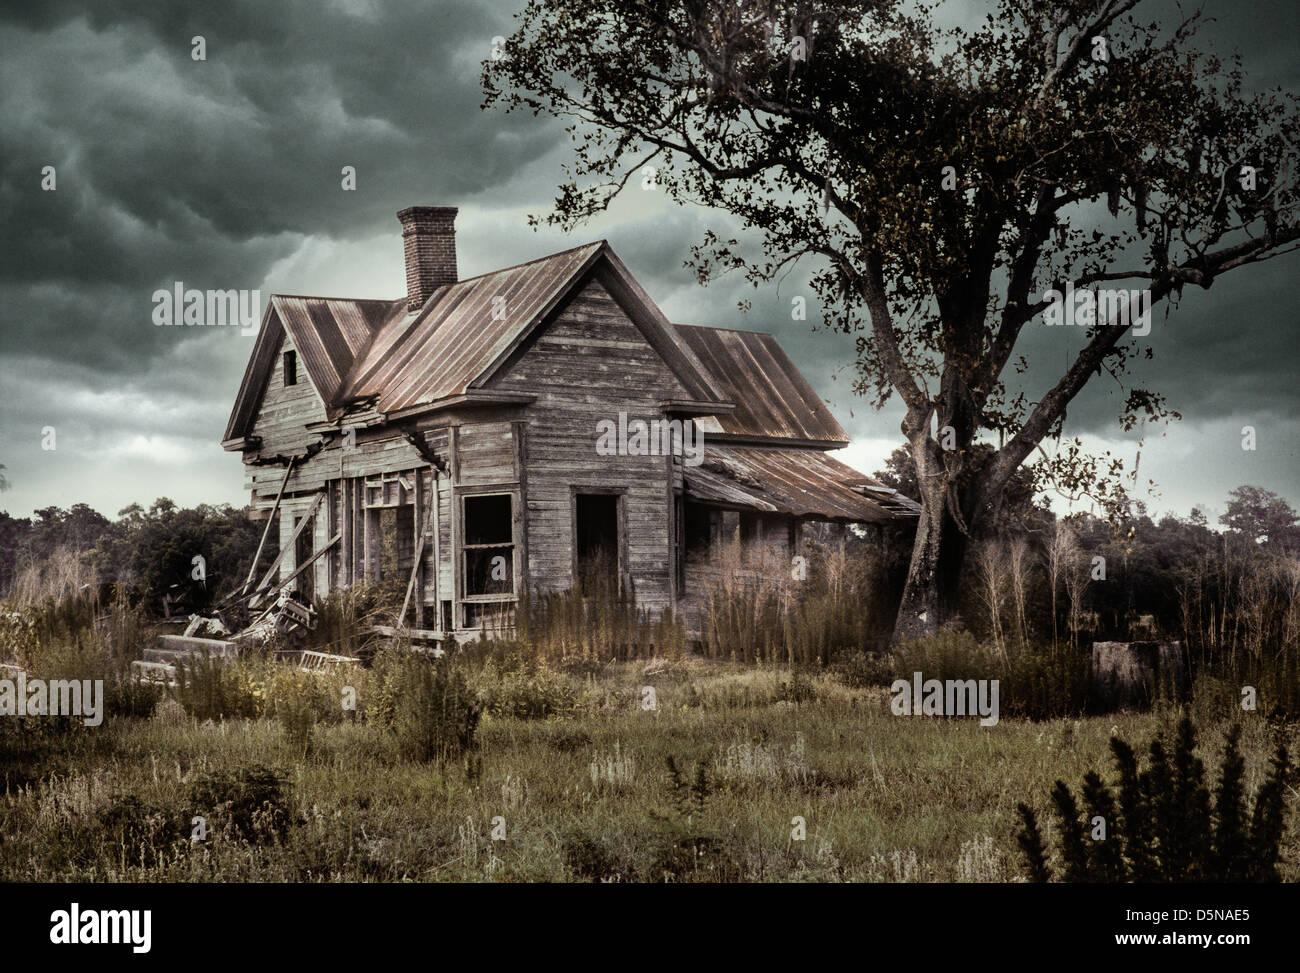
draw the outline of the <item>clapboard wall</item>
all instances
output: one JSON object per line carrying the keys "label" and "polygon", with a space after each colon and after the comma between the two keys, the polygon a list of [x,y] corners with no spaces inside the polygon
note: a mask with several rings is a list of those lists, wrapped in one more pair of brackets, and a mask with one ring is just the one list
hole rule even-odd
{"label": "clapboard wall", "polygon": [[622,495],[626,568],[641,606],[661,611],[672,602],[671,535],[673,521],[670,456],[603,456],[596,454],[597,422],[607,419],[617,422],[620,409],[630,418],[654,421],[663,417],[662,401],[686,396],[686,392],[636,326],[599,282],[590,281],[534,339],[507,371],[492,383],[495,389],[533,393],[538,398],[526,409],[525,456],[528,579],[535,590],[561,590],[573,585],[574,530],[572,500],[574,492],[616,490]]}

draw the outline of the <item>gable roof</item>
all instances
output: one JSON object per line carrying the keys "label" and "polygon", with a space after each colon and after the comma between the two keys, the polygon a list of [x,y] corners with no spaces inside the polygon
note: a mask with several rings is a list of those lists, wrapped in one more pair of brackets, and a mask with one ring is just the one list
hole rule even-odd
{"label": "gable roof", "polygon": [[822,443],[849,444],[848,435],[791,360],[772,334],[676,324],[675,330],[721,384],[724,396],[735,404],[734,412],[715,416],[723,434],[751,437],[791,439]]}
{"label": "gable roof", "polygon": [[391,302],[272,296],[224,437],[227,442],[248,435],[282,335],[287,334],[297,349],[332,421],[355,402],[373,400],[376,411],[386,413],[434,402],[484,387],[570,294],[595,276],[627,312],[694,398],[731,408],[718,383],[642,289],[604,240],[438,288],[417,312],[407,312],[405,297]]}

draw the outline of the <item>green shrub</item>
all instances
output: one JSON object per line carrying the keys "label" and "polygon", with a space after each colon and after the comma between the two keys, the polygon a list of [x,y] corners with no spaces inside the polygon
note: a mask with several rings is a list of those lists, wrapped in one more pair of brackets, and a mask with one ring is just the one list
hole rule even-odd
{"label": "green shrub", "polygon": [[609,882],[630,879],[632,870],[628,865],[620,860],[605,840],[580,829],[563,837],[561,845],[566,868],[576,879],[593,882]]}
{"label": "green shrub", "polygon": [[134,795],[118,795],[109,806],[98,813],[93,831],[100,841],[118,851],[127,861],[138,861],[153,855],[162,855],[170,848],[180,843],[187,836],[183,816],[175,810],[147,804]]}
{"label": "green shrub", "polygon": [[967,631],[944,630],[896,647],[891,658],[894,678],[909,679],[918,671],[927,679],[950,680],[999,679],[999,706],[1002,717],[1018,717],[1038,720],[1080,715],[1095,709],[1091,694],[1091,660],[1089,654],[1065,646],[1055,649],[1012,644],[1004,654]]}
{"label": "green shrub", "polygon": [[304,694],[287,696],[276,701],[275,708],[275,715],[281,726],[287,746],[294,753],[300,757],[304,757],[311,751],[313,733],[316,722],[316,715],[310,698]]}
{"label": "green shrub", "polygon": [[831,674],[846,686],[859,689],[877,686],[889,686],[894,679],[891,662],[888,656],[871,652],[858,651],[842,653],[830,667]]}
{"label": "green shrub", "polygon": [[375,713],[395,733],[399,754],[403,759],[421,762],[459,757],[471,750],[482,710],[481,701],[469,685],[461,669],[448,657],[436,660],[396,648],[382,650],[376,666],[380,673],[380,698]]}
{"label": "green shrub", "polygon": [[146,719],[152,716],[164,692],[164,687],[157,683],[137,678],[126,678],[106,684],[104,705],[106,716]]}
{"label": "green shrub", "polygon": [[229,772],[218,772],[200,776],[189,787],[189,800],[195,813],[207,817],[209,834],[215,831],[230,839],[252,843],[271,843],[283,840],[294,822],[288,804],[287,779],[283,771],[258,764],[250,764]]}
{"label": "green shrub", "polygon": [[485,696],[485,708],[494,716],[521,719],[543,719],[553,716],[573,713],[578,705],[579,695],[570,682],[559,672],[543,662],[535,665],[525,664],[504,668],[491,665],[485,666],[476,683]]}
{"label": "green shrub", "polygon": [[[1185,713],[1177,727],[1171,752],[1161,734],[1151,743],[1146,768],[1141,770],[1131,747],[1116,736],[1110,744],[1119,776],[1118,791],[1104,784],[1094,771],[1085,776],[1082,789],[1083,810],[1068,787],[1058,779],[1052,793],[1060,847],[1060,863],[1055,876],[1065,882],[1177,882],[1190,881],[1251,882],[1279,881],[1277,866],[1285,824],[1285,791],[1291,766],[1285,745],[1279,744],[1269,774],[1255,795],[1252,812],[1245,793],[1243,760],[1239,748],[1240,726],[1228,730],[1218,784],[1211,793],[1202,761],[1194,756],[1195,729]],[[1017,808],[1022,822],[1018,840],[1031,881],[1048,881],[1053,875],[1034,811],[1022,802]],[[1093,824],[1098,817],[1105,821],[1105,840],[1092,840]]]}
{"label": "green shrub", "polygon": [[255,718],[261,714],[261,703],[242,668],[205,651],[200,655],[177,661],[174,692],[176,698],[188,715],[200,721],[250,718]]}
{"label": "green shrub", "polygon": [[709,799],[713,792],[706,761],[698,760],[694,776],[689,778],[680,771],[674,758],[670,755],[666,757],[670,812],[651,812],[651,817],[660,822],[662,829],[650,867],[650,880],[666,882],[697,881],[711,882],[738,881],[740,870],[723,836],[704,824]]}

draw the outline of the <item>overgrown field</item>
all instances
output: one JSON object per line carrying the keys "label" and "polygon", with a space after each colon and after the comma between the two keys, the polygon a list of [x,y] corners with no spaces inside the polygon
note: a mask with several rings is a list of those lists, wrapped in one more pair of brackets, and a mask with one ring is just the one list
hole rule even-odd
{"label": "overgrown field", "polygon": [[[413,757],[401,725],[402,700],[415,692],[382,667],[316,676],[277,669],[294,691],[258,679],[278,677],[269,666],[237,671],[261,715],[200,721],[173,698],[163,698],[149,715],[109,715],[100,728],[8,729],[0,801],[0,880],[11,881],[593,881],[1009,881],[1023,878],[1016,838],[1018,801],[1046,809],[1057,778],[1075,786],[1090,769],[1113,781],[1108,742],[1117,733],[1139,749],[1176,719],[1177,709],[1034,722],[1006,717],[990,728],[975,720],[893,716],[887,690],[829,670],[814,672],[684,658],[608,663],[507,665],[479,658],[439,700],[474,699],[470,745]],[[1192,703],[1202,760],[1215,776],[1227,726],[1241,722],[1247,794],[1261,785],[1280,735],[1294,755],[1300,732],[1236,708],[1232,692],[1201,692]],[[1279,869],[1284,881],[1300,877],[1294,782],[1288,786],[1289,821]],[[355,712],[337,705],[349,685],[357,692]]]}

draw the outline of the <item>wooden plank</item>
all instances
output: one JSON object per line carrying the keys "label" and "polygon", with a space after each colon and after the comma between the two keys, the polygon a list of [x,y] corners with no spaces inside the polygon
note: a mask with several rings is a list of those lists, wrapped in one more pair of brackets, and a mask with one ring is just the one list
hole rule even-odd
{"label": "wooden plank", "polygon": [[[414,561],[403,604],[398,620],[398,627],[404,626],[406,613],[419,574],[425,539],[425,530],[420,530],[422,510],[417,502],[415,513],[417,536]],[[417,479],[416,497],[420,497],[422,489],[422,471]]]}
{"label": "wooden plank", "polygon": [[343,535],[340,548],[341,555],[339,559],[339,583],[345,587],[352,585],[352,563],[354,528],[352,501],[353,481],[349,478],[343,478],[339,480],[340,490],[341,531]]}
{"label": "wooden plank", "polygon": [[267,523],[253,559],[245,582],[240,590],[239,597],[245,595],[255,576],[257,565],[275,519],[275,515],[279,508],[284,491],[293,469],[297,457],[291,457],[288,463],[273,506],[268,516]]}
{"label": "wooden plank", "polygon": [[515,598],[521,597],[529,586],[528,533],[528,490],[526,429],[527,421],[514,421],[512,431],[514,450],[515,475],[518,483],[518,490],[514,499],[515,541]]}
{"label": "wooden plank", "polygon": [[[428,518],[424,516],[426,497],[424,485],[424,469],[415,470],[414,481],[413,524],[416,537],[416,549],[413,566],[411,584],[418,593],[415,603],[415,628],[423,628],[424,575],[423,566],[423,547]],[[404,607],[399,623],[404,623],[405,611]]]}
{"label": "wooden plank", "polygon": [[[288,541],[282,545],[279,553],[259,584],[257,589],[250,599],[250,608],[256,608],[261,602],[260,594],[266,589],[275,573],[279,570],[280,565],[286,554],[294,549],[298,538],[303,529],[312,521],[324,495],[318,493],[304,518],[296,527]],[[295,571],[290,577],[296,577],[299,571]],[[311,563],[315,560],[315,556],[306,563]]]}
{"label": "wooden plank", "polygon": [[361,580],[365,582],[371,581],[372,549],[374,541],[372,523],[374,516],[366,505],[366,487],[364,481],[358,483],[360,496],[359,501],[359,514],[362,524]]}
{"label": "wooden plank", "polygon": [[441,475],[437,467],[432,467],[432,488],[431,505],[433,525],[433,560],[434,602],[436,618],[436,630],[442,631],[442,620],[440,580],[441,568],[441,547],[440,543],[441,525],[441,489],[440,485]]}
{"label": "wooden plank", "polygon": [[272,589],[266,593],[266,598],[269,599],[285,587],[334,546],[341,538],[341,533],[336,533],[332,538],[301,565],[296,568],[289,576],[281,581]]}
{"label": "wooden plank", "polygon": [[388,637],[397,637],[402,636],[420,640],[443,641],[450,636],[446,633],[438,631],[418,629],[402,629],[388,626],[376,625],[371,627],[371,632]]}

